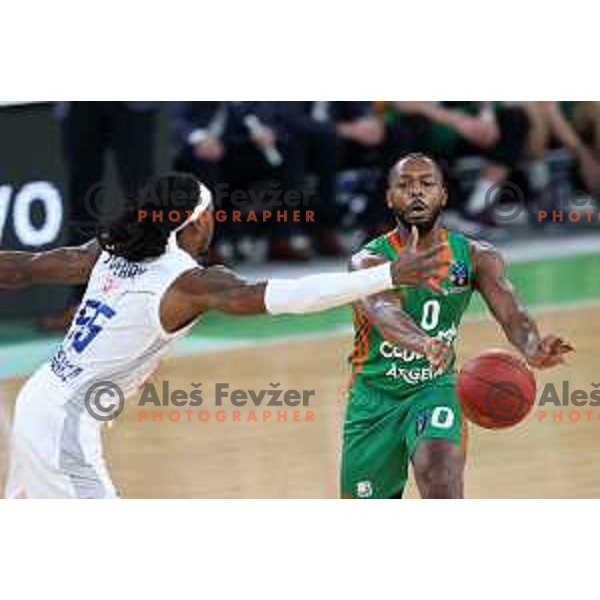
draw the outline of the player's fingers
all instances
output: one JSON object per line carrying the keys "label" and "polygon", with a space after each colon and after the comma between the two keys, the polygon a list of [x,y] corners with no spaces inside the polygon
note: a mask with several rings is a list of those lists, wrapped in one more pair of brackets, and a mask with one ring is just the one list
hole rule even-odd
{"label": "player's fingers", "polygon": [[418,271],[416,280],[418,285],[423,286],[431,282],[436,285],[436,290],[440,293],[445,293],[441,285],[443,278],[440,274],[440,268],[433,268],[431,269],[426,269]]}
{"label": "player's fingers", "polygon": [[565,364],[565,362],[562,356],[558,357],[552,357],[547,359],[542,363],[541,368],[551,368],[557,366],[561,364]]}
{"label": "player's fingers", "polygon": [[562,344],[562,340],[560,337],[556,336],[549,336],[548,341],[549,347],[554,348],[558,347]]}
{"label": "player's fingers", "polygon": [[553,334],[549,334],[542,339],[542,347],[547,351],[551,351],[555,346],[563,341],[559,337]]}
{"label": "player's fingers", "polygon": [[430,277],[439,277],[440,271],[443,267],[443,261],[432,261],[430,262],[422,262],[417,265],[416,270],[421,277],[425,276]]}
{"label": "player's fingers", "polygon": [[564,341],[566,340],[559,339],[557,344],[556,345],[557,350],[561,352],[562,353],[567,353],[575,350],[573,346],[568,342]]}
{"label": "player's fingers", "polygon": [[411,229],[411,232],[409,240],[409,247],[411,252],[416,253],[419,239],[419,236],[418,229],[414,224]]}
{"label": "player's fingers", "polygon": [[450,361],[450,357],[446,355],[443,355],[439,357],[436,357],[435,364],[438,370],[444,370],[448,365]]}
{"label": "player's fingers", "polygon": [[420,261],[420,267],[422,271],[426,271],[425,270],[433,272],[438,271],[450,265],[450,261],[436,258],[433,257],[431,258]]}
{"label": "player's fingers", "polygon": [[560,364],[565,364],[565,360],[562,354],[552,353],[543,358],[541,362],[543,368],[548,368],[556,366]]}
{"label": "player's fingers", "polygon": [[441,287],[441,283],[437,280],[433,279],[430,279],[425,282],[424,281],[424,286],[436,293],[442,295],[446,295],[447,293],[448,292]]}
{"label": "player's fingers", "polygon": [[562,357],[569,352],[573,351],[573,347],[565,342],[561,339],[557,338],[551,345],[549,349],[548,348],[548,353],[554,356],[561,357],[561,363],[567,362]]}
{"label": "player's fingers", "polygon": [[435,370],[435,375],[436,377],[442,374],[446,367],[446,365],[443,361]]}
{"label": "player's fingers", "polygon": [[445,366],[450,360],[452,354],[452,350],[450,346],[440,340],[433,338],[429,344],[427,354],[430,361],[433,361],[442,366]]}
{"label": "player's fingers", "polygon": [[445,243],[439,243],[435,244],[428,248],[419,252],[418,255],[422,258],[427,258],[438,255],[444,251],[449,245]]}

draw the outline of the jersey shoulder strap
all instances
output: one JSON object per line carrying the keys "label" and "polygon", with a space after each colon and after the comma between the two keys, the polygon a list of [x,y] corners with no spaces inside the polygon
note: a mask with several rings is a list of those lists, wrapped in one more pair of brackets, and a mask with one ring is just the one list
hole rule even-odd
{"label": "jersey shoulder strap", "polygon": [[[443,229],[442,233],[448,243],[450,252],[450,258],[458,263],[457,269],[463,265],[472,275],[473,282],[476,282],[476,259],[475,240],[460,232],[448,229]],[[368,242],[363,248],[374,253],[382,255],[391,260],[397,259],[403,250],[404,245],[396,229],[394,229]]]}
{"label": "jersey shoulder strap", "polygon": [[372,240],[365,245],[363,249],[382,255],[391,260],[396,259],[402,251],[403,245],[399,235],[395,229]]}

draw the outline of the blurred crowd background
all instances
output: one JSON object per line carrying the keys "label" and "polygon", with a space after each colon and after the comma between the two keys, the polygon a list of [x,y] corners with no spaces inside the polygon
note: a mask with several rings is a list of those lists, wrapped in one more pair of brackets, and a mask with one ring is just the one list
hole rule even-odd
{"label": "blurred crowd background", "polygon": [[[2,247],[33,249],[83,243],[95,234],[100,220],[108,218],[156,172],[173,168],[194,173],[213,191],[217,207],[229,215],[218,227],[211,261],[229,264],[259,263],[271,260],[295,262],[328,256],[348,256],[362,241],[394,226],[385,204],[386,175],[391,165],[408,152],[423,152],[438,160],[447,177],[449,200],[446,223],[471,235],[493,239],[546,234],[553,221],[538,222],[536,209],[570,208],[563,203],[584,195],[589,206],[600,192],[600,102],[443,102],[409,101],[215,102],[65,102],[0,106],[0,148],[5,159],[0,166],[0,215],[3,227]],[[498,210],[516,199],[525,207],[504,219]],[[0,314],[12,314],[21,303],[14,299],[0,307]],[[289,218],[261,220],[264,211],[288,213]],[[588,226],[600,226],[597,209]],[[238,223],[232,219],[233,210],[244,214]],[[254,221],[246,218],[251,211],[259,216]]]}
{"label": "blurred crowd background", "polygon": [[[391,226],[384,200],[386,175],[391,165],[407,152],[424,152],[439,160],[448,178],[452,224],[474,234],[502,224],[495,219],[494,203],[502,202],[503,182],[516,185],[531,208],[579,191],[595,196],[600,190],[600,102],[366,102],[317,101],[313,102],[80,102],[58,103],[55,109],[61,128],[73,221],[89,224],[90,216],[84,199],[90,188],[103,179],[104,154],[112,150],[121,188],[130,195],[155,172],[157,112],[166,110],[170,133],[169,161],[172,168],[195,173],[214,193],[218,206],[226,211],[301,210],[300,222],[278,220],[233,222],[231,216],[219,225],[213,260],[229,263],[270,259],[294,261],[308,260],[317,255],[347,255],[350,246]],[[72,243],[82,242],[89,233],[83,228],[74,228]],[[306,210],[314,211],[314,224],[303,217]],[[529,212],[532,227],[536,224],[535,213]],[[256,192],[252,197],[244,196],[250,189]]]}

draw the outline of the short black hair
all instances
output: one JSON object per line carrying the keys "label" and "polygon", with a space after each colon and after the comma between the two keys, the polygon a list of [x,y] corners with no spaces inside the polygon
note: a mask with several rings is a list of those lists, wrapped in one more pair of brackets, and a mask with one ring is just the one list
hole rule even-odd
{"label": "short black hair", "polygon": [[[200,183],[196,177],[187,173],[169,172],[155,177],[148,181],[133,198],[126,198],[123,212],[109,224],[100,228],[97,236],[100,247],[105,251],[133,262],[160,257],[165,251],[170,233],[184,222],[200,201]],[[140,217],[140,211],[147,211],[148,215],[145,219]],[[152,217],[162,212],[162,219]]]}
{"label": "short black hair", "polygon": [[426,154],[419,152],[412,152],[404,155],[396,161],[397,162],[393,165],[388,174],[388,184],[391,183],[392,178],[394,174],[399,163],[408,160],[419,160],[426,161],[432,164],[435,168],[442,182],[446,181],[445,180],[445,175],[444,171],[440,165],[430,156]]}

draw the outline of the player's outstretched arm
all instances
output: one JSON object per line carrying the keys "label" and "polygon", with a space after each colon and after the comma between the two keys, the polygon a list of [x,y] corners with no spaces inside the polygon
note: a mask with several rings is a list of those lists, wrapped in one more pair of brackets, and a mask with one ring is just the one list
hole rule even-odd
{"label": "player's outstretched arm", "polygon": [[[403,310],[401,301],[395,293],[388,291],[370,296],[355,303],[355,309],[366,316],[377,328],[385,338],[394,342],[398,345],[426,356],[434,370],[444,369],[451,358],[451,349],[449,345],[429,336],[419,328],[409,315]],[[384,263],[387,259],[380,255],[364,250],[352,256],[349,266],[351,271],[366,269]]]}
{"label": "player's outstretched arm", "polygon": [[441,245],[422,252],[406,252],[397,260],[352,273],[329,273],[310,275],[294,279],[272,279],[261,282],[248,282],[231,271],[222,267],[191,271],[180,278],[165,297],[161,309],[161,316],[173,315],[175,320],[183,323],[208,310],[215,310],[238,315],[258,314],[267,312],[271,314],[295,314],[315,312],[354,302],[369,295],[392,289],[399,285],[426,285],[436,288],[440,285],[431,279],[446,263],[438,258],[442,249]]}
{"label": "player's outstretched arm", "polygon": [[35,253],[16,251],[0,251],[0,289],[22,288],[36,284],[50,284],[54,283],[75,284],[85,283],[99,255],[100,251],[97,242],[93,240],[79,247],[63,247],[44,252]]}
{"label": "player's outstretched arm", "polygon": [[531,366],[538,368],[548,368],[564,362],[564,354],[573,350],[571,345],[558,336],[551,334],[544,337],[540,336],[536,322],[520,301],[512,285],[506,275],[504,263],[500,254],[493,246],[478,241],[475,245],[477,278],[478,287],[492,313],[503,329],[508,339],[523,355]]}

